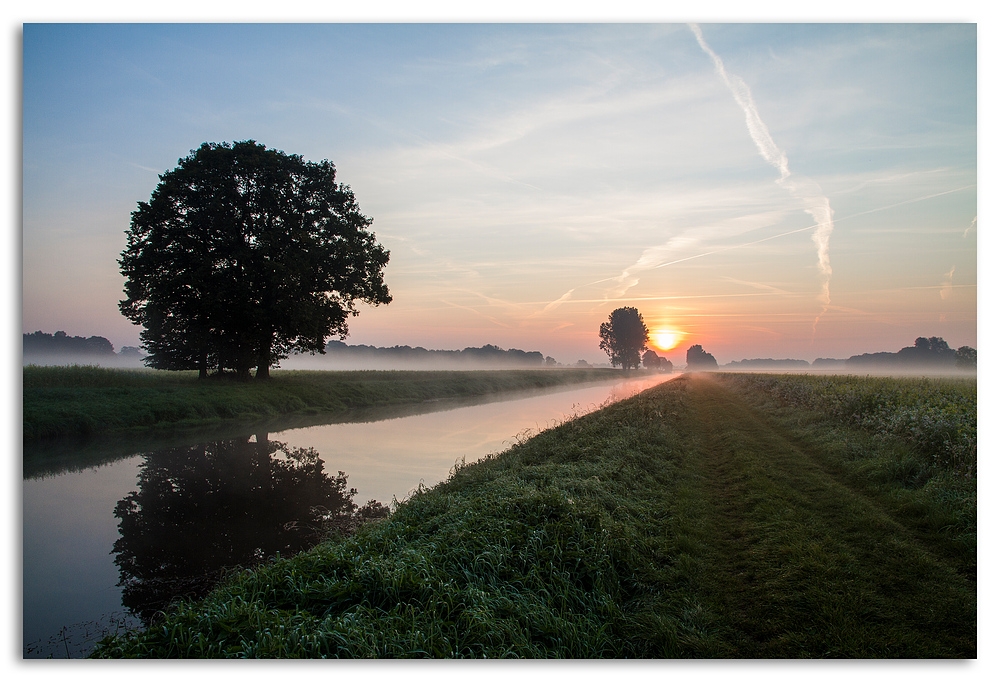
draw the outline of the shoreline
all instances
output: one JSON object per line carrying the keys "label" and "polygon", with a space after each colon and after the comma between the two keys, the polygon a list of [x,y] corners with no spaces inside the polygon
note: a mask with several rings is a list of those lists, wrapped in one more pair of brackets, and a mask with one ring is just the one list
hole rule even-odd
{"label": "shoreline", "polygon": [[48,367],[28,366],[23,369],[23,443],[35,443],[55,438],[142,433],[242,423],[285,417],[335,416],[369,408],[385,408],[492,395],[508,392],[641,376],[643,372],[626,375],[615,369],[543,369],[408,371],[381,370],[337,371],[275,370],[268,382],[240,382],[216,379],[198,380],[196,372],[161,372],[90,367]]}
{"label": "shoreline", "polygon": [[[97,657],[269,657],[852,658],[974,658],[976,654],[976,479],[945,468],[924,443],[881,438],[876,430],[850,421],[848,397],[882,395],[905,411],[916,390],[921,399],[960,403],[969,397],[968,382],[885,380],[844,377],[827,384],[797,377],[686,375],[548,430],[480,462],[457,468],[449,480],[411,496],[387,519],[364,526],[352,537],[328,540],[307,551],[235,573],[202,602],[179,602],[153,629],[102,642]],[[821,408],[831,398],[841,413]]]}

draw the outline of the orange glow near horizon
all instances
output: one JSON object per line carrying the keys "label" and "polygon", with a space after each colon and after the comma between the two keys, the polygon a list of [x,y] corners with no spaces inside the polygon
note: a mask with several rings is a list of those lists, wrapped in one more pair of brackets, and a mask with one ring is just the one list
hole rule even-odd
{"label": "orange glow near horizon", "polygon": [[683,333],[673,329],[667,328],[661,328],[650,331],[650,341],[655,348],[662,351],[669,351],[677,347],[683,337]]}

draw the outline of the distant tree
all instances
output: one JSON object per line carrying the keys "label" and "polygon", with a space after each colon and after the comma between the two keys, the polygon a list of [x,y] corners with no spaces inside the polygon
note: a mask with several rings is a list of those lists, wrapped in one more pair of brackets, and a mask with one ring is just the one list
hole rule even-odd
{"label": "distant tree", "polygon": [[585,360],[581,359],[579,360],[578,360],[575,366],[581,368],[587,368],[591,367],[590,363],[589,363]]}
{"label": "distant tree", "polygon": [[660,358],[660,363],[659,368],[661,372],[672,373],[674,368],[672,362],[669,360],[664,358]]}
{"label": "distant tree", "polygon": [[59,331],[49,334],[39,331],[29,334],[23,334],[23,354],[28,355],[67,355],[90,356],[114,356],[114,349],[112,344],[108,339],[98,336],[84,337],[67,335],[65,331]]}
{"label": "distant tree", "polygon": [[915,341],[913,346],[900,349],[889,362],[899,365],[926,365],[946,367],[955,365],[956,350],[950,348],[947,342],[939,337],[918,337]]}
{"label": "distant tree", "polygon": [[645,352],[642,356],[642,363],[645,368],[650,369],[659,369],[662,359],[651,349]]}
{"label": "distant tree", "polygon": [[323,353],[327,337],[348,334],[347,318],[357,315],[356,300],[376,305],[392,301],[381,274],[390,256],[369,230],[372,221],[361,213],[350,187],[336,182],[335,166],[329,161],[308,162],[249,140],[232,144],[205,143],[163,175],[149,200],[134,211],[119,265],[127,283],[120,310],[129,320],[144,327],[141,335],[149,366],[164,369],[197,369],[205,377],[210,367],[233,370],[242,378],[249,378],[251,368],[256,365],[258,378],[267,378],[271,366],[292,351]]}
{"label": "distant tree", "polygon": [[705,352],[700,343],[692,346],[688,349],[686,358],[688,369],[703,369],[714,370],[719,368],[716,360],[712,354]]}
{"label": "distant tree", "polygon": [[607,353],[611,361],[612,366],[622,366],[626,371],[631,367],[638,368],[640,363],[640,354],[645,350],[648,339],[648,330],[644,323],[641,314],[633,307],[623,307],[613,311],[608,320],[600,326],[600,334],[601,342],[599,347]]}
{"label": "distant tree", "polygon": [[962,346],[957,349],[956,354],[956,366],[963,369],[976,369],[977,363],[977,353],[976,349],[969,346]]}
{"label": "distant tree", "polygon": [[550,356],[546,356],[544,360],[546,366],[551,367],[553,367],[557,365],[557,361],[552,357]]}

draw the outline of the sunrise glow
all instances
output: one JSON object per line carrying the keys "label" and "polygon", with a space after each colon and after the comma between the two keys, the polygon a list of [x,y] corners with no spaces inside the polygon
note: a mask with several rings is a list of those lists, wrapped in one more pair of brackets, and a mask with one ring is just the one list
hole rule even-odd
{"label": "sunrise glow", "polygon": [[682,333],[672,329],[666,328],[662,328],[650,331],[650,340],[653,346],[662,351],[668,351],[673,349],[679,344],[683,337]]}
{"label": "sunrise glow", "polygon": [[351,186],[378,242],[392,254],[384,272],[392,304],[360,307],[350,322],[348,344],[450,350],[487,345],[538,352],[564,365],[609,363],[599,344],[599,326],[619,307],[635,307],[648,323],[651,348],[680,366],[691,345],[700,344],[721,363],[756,358],[841,358],[911,346],[917,337],[942,337],[954,348],[977,345],[977,27],[975,23],[439,24],[107,24],[29,23],[24,26],[22,243],[17,242],[22,331],[105,337],[117,348],[140,346],[140,330],[118,310],[125,280],[117,263],[136,204],[149,199],[161,175],[199,144],[254,140],[266,147],[337,165],[337,180]]}

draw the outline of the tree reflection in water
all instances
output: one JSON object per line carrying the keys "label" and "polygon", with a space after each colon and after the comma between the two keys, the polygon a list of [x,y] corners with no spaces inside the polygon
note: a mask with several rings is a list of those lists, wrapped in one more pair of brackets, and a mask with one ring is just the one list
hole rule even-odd
{"label": "tree reflection in water", "polygon": [[253,565],[277,554],[288,555],[308,548],[333,532],[351,533],[362,520],[388,515],[388,509],[373,500],[359,510],[353,500],[356,490],[347,488],[347,476],[343,471],[332,477],[323,472],[323,461],[313,448],[289,448],[284,443],[267,440],[267,433],[257,436],[147,453],[139,471],[138,488],[117,503],[114,514],[119,520],[120,537],[112,548],[119,571],[123,605],[147,623],[176,596],[203,597],[230,567]]}

